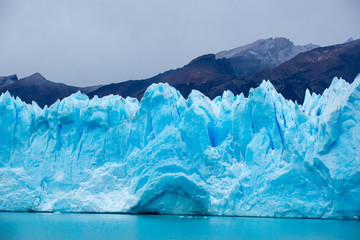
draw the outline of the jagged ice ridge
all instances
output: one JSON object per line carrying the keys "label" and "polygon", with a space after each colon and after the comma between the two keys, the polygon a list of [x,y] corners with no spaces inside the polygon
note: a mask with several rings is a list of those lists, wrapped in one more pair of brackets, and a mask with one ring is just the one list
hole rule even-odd
{"label": "jagged ice ridge", "polygon": [[185,214],[200,214],[240,216],[298,217],[321,218],[360,218],[360,75],[350,84],[336,77],[329,88],[321,96],[307,91],[303,105],[284,99],[267,80],[257,88],[250,90],[248,99],[242,94],[235,96],[229,91],[225,91],[222,96],[211,100],[194,89],[186,101],[173,87],[166,84],[154,84],[149,87],[140,103],[135,99],[110,95],[101,99],[96,97],[91,100],[79,92],[41,110],[34,101],[30,106],[7,93],[0,95],[0,210],[10,211],[112,212],[135,213]]}

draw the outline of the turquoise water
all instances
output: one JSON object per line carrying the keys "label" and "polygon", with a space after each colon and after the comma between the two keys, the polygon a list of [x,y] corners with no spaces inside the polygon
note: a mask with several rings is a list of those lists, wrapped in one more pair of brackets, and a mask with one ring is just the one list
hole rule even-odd
{"label": "turquoise water", "polygon": [[333,239],[360,239],[360,221],[323,220],[313,219],[285,219],[263,218],[219,217],[170,216],[152,215],[132,215],[110,214],[63,214],[41,213],[0,213],[0,240],[9,239],[13,240],[18,239],[24,240],[31,239],[48,239],[52,240],[63,239],[74,239],[78,240],[85,239],[218,239],[222,240],[229,239],[324,239],[328,240]]}

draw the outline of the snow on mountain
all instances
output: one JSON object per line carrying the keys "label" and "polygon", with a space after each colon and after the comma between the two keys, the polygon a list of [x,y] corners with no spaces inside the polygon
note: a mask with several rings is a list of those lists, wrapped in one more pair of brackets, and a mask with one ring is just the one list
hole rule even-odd
{"label": "snow on mountain", "polygon": [[35,102],[30,105],[12,97],[7,93],[0,95],[0,210],[13,211],[110,212],[178,214],[202,214],[234,216],[306,217],[315,218],[344,218],[359,219],[360,212],[360,75],[350,85],[343,80],[335,78],[331,86],[321,95],[306,93],[304,104],[300,105],[282,97],[269,81],[265,81],[257,88],[251,90],[248,99],[242,94],[235,96],[228,90],[212,101],[203,94],[194,90],[186,100],[172,87],[165,83],[150,85],[141,102],[136,99],[110,95],[100,99],[96,97],[91,100],[79,92],[42,109]]}
{"label": "snow on mountain", "polygon": [[227,58],[236,58],[236,57],[249,55],[250,56],[256,56],[260,57],[266,54],[272,54],[273,60],[281,63],[288,60],[293,57],[302,52],[308,51],[315,48],[320,46],[313,44],[309,44],[301,46],[296,46],[288,39],[282,37],[276,38],[260,39],[252,43],[229,50],[220,52],[216,54],[216,59]]}
{"label": "snow on mountain", "polygon": [[278,66],[282,63],[294,57],[300,53],[308,51],[320,46],[311,44],[300,46],[296,46],[288,39],[281,37],[279,38],[275,38],[261,39],[254,42],[250,44],[229,50],[220,52],[215,55],[216,59],[221,59],[225,58],[230,62],[233,68],[239,76],[243,76],[252,74],[261,70],[273,68]]}

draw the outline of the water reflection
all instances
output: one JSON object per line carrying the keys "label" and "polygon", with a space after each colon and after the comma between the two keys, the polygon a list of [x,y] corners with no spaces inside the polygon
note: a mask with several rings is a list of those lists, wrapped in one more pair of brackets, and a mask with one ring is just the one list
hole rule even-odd
{"label": "water reflection", "polygon": [[0,239],[48,239],[52,240],[63,239],[181,239],[303,239],[359,239],[360,233],[360,221],[321,220],[317,219],[290,219],[256,218],[222,217],[187,216],[136,215],[116,214],[74,214],[30,213],[0,213]]}

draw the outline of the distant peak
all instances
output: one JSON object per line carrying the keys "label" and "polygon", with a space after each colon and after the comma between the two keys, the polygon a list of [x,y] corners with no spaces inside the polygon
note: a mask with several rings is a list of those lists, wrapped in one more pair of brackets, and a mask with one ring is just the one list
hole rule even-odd
{"label": "distant peak", "polygon": [[18,80],[18,78],[16,74],[12,74],[14,75],[4,76],[0,76],[0,83],[10,82],[14,82]]}
{"label": "distant peak", "polygon": [[28,80],[35,81],[39,82],[48,81],[44,76],[37,72],[27,77],[22,78],[21,80],[25,80],[30,81]]}
{"label": "distant peak", "polygon": [[227,58],[233,58],[238,56],[250,50],[254,50],[256,51],[261,49],[266,50],[268,50],[278,45],[281,46],[290,47],[294,47],[294,46],[293,42],[288,39],[284,37],[280,37],[274,38],[270,38],[264,39],[260,39],[249,44],[232,49],[226,51],[222,51],[218,53],[215,55],[216,59]]}
{"label": "distant peak", "polygon": [[278,42],[285,42],[293,44],[293,42],[287,38],[283,37],[278,37],[274,38],[270,37],[272,38],[265,39],[265,41]]}
{"label": "distant peak", "polygon": [[28,77],[33,77],[46,79],[44,76],[37,72],[33,74]]}
{"label": "distant peak", "polygon": [[354,40],[351,36],[345,43],[351,42],[354,41]]}

